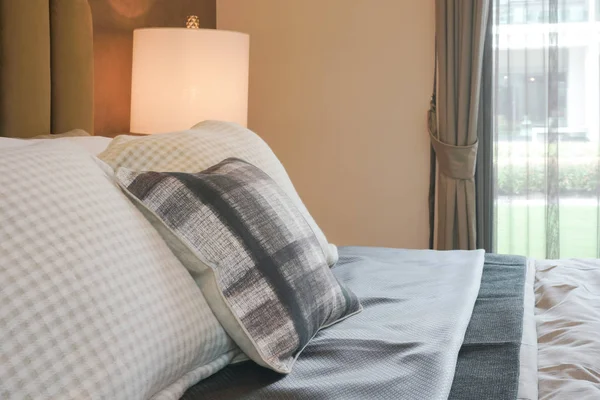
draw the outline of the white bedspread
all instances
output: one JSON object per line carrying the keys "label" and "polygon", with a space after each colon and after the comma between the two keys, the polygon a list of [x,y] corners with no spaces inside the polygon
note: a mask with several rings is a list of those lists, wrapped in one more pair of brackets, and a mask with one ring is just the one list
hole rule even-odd
{"label": "white bedspread", "polygon": [[535,284],[538,349],[539,399],[577,400],[600,399],[600,260],[545,260],[536,262],[536,280]]}

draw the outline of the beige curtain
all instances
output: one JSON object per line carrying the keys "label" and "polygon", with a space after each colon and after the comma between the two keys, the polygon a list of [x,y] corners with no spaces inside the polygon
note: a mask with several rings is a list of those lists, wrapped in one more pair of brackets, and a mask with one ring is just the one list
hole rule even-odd
{"label": "beige curtain", "polygon": [[436,0],[436,36],[438,77],[437,94],[430,115],[430,134],[438,165],[436,199],[435,238],[436,248],[441,250],[460,249],[474,249],[476,245],[476,206],[474,177],[477,154],[477,145],[479,101],[484,44],[489,8],[489,0]]}

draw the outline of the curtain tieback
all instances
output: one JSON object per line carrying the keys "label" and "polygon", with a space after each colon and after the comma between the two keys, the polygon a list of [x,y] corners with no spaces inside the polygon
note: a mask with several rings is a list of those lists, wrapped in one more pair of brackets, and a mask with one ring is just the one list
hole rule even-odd
{"label": "curtain tieback", "polygon": [[443,174],[453,179],[466,180],[473,179],[475,174],[475,170],[477,154],[478,142],[465,146],[456,146],[444,143],[440,141],[430,134],[433,147],[435,151],[440,170]]}

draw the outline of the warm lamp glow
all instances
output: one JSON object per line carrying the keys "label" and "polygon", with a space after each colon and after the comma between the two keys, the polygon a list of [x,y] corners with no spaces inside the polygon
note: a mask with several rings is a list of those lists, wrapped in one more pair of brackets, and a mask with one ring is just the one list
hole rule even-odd
{"label": "warm lamp glow", "polygon": [[241,33],[208,29],[164,28],[146,28],[134,30],[133,68],[130,131],[136,133],[157,133],[188,129],[193,125],[204,120],[221,120],[239,123],[243,126],[247,125],[249,49],[249,35]]}

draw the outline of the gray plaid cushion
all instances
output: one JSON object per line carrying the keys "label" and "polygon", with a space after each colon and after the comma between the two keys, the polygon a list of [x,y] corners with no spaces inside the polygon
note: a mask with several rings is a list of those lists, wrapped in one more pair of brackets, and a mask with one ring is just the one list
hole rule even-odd
{"label": "gray plaid cushion", "polygon": [[255,166],[238,159],[228,159],[202,172],[193,174],[180,173],[139,172],[123,169],[117,170],[117,178],[155,225],[198,282],[213,310],[227,331],[250,358],[262,365],[282,373],[289,373],[297,356],[317,331],[360,311],[361,307],[355,295],[337,281],[328,267],[326,256],[314,232],[301,213],[278,185],[266,174]]}
{"label": "gray plaid cushion", "polygon": [[197,285],[157,232],[97,165],[92,156],[75,146],[54,141],[48,141],[0,151],[0,399],[177,399],[191,385],[224,367],[240,351],[226,334],[210,309]]}

